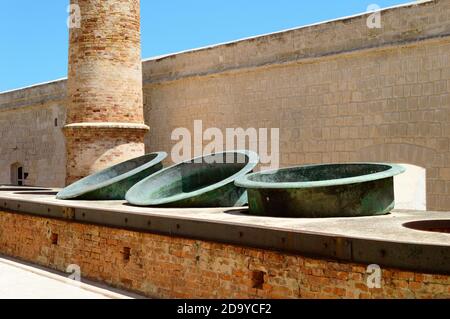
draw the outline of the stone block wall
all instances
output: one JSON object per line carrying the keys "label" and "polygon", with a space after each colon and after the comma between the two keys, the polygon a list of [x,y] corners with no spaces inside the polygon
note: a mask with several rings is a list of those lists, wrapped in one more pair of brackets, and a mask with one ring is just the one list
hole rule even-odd
{"label": "stone block wall", "polygon": [[65,143],[62,128],[65,124],[65,100],[66,96],[65,89],[65,81],[59,81],[48,84],[29,88],[0,95],[0,184],[11,184],[11,166],[17,163],[22,165],[24,172],[30,174],[25,181],[25,185],[33,185],[62,187],[65,183]]}
{"label": "stone block wall", "polygon": [[20,214],[2,211],[0,215],[0,253],[36,263],[43,266],[63,271],[71,264],[80,265],[82,277],[106,283],[112,286],[137,292],[153,298],[450,298],[450,276],[382,268],[381,288],[367,288],[367,265],[345,263],[246,247],[118,229]]}

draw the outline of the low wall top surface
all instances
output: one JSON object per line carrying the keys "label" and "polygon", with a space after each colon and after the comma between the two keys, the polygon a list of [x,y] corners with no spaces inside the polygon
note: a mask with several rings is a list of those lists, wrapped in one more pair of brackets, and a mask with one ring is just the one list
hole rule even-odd
{"label": "low wall top surface", "polygon": [[261,248],[361,263],[372,263],[397,268],[450,274],[450,234],[433,232],[419,231],[403,227],[404,223],[423,220],[437,220],[448,219],[449,212],[429,213],[410,211],[396,211],[390,215],[359,218],[304,219],[259,217],[246,215],[244,210],[234,208],[184,209],[147,208],[128,206],[122,201],[58,201],[53,194],[39,193],[18,194],[12,191],[0,191],[0,203],[3,210],[55,218],[147,232]]}

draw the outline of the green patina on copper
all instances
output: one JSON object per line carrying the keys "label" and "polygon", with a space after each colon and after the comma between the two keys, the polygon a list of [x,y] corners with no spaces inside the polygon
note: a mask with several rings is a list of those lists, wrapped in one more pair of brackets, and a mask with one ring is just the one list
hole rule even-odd
{"label": "green patina on copper", "polygon": [[393,176],[404,172],[404,168],[396,164],[373,163],[349,163],[347,164],[329,164],[301,166],[261,172],[256,173],[241,177],[236,181],[236,185],[248,188],[249,208],[251,214],[265,216],[296,217],[342,217],[380,215],[390,212],[394,207],[394,186]]}
{"label": "green patina on copper", "polygon": [[138,182],[163,168],[162,162],[168,155],[164,152],[152,153],[123,162],[84,178],[68,186],[58,193],[56,197],[60,199],[95,200],[123,200],[127,191]]}
{"label": "green patina on copper", "polygon": [[162,170],[143,180],[130,189],[126,195],[126,200],[131,204],[139,206],[186,207],[224,207],[241,206],[246,204],[247,198],[245,189],[235,186],[234,181],[239,177],[251,172],[259,161],[258,155],[250,151],[230,151],[228,152],[212,154],[192,159]]}

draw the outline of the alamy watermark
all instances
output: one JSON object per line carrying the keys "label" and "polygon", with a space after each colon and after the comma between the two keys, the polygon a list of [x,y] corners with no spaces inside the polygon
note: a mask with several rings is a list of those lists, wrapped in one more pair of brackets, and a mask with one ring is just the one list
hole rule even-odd
{"label": "alamy watermark", "polygon": [[366,273],[368,274],[366,281],[367,287],[370,289],[380,289],[381,287],[382,275],[382,271],[380,266],[376,264],[372,264],[367,267]]}
{"label": "alamy watermark", "polygon": [[67,19],[67,26],[69,29],[76,28],[80,28],[81,26],[81,10],[79,5],[77,4],[71,4],[67,6],[67,11],[69,15]]}
{"label": "alamy watermark", "polygon": [[75,264],[70,264],[66,269],[66,273],[70,274],[69,275],[67,280],[69,281],[67,282],[72,282],[81,283],[81,268],[79,265]]}
{"label": "alamy watermark", "polygon": [[371,13],[367,19],[366,24],[369,29],[373,29],[377,28],[378,29],[382,28],[381,13],[381,9],[379,5],[375,4],[372,4],[367,7],[367,12],[371,12]]}
{"label": "alamy watermark", "polygon": [[[174,163],[179,163],[190,159],[194,157],[197,158],[209,154],[224,152],[226,150],[241,150],[246,149],[256,152],[260,157],[261,169],[275,169],[279,168],[279,138],[280,140],[279,128],[227,128],[223,130],[213,127],[204,129],[202,120],[195,120],[194,125],[193,132],[186,128],[178,128],[174,129],[171,135],[172,141],[178,141],[172,148],[171,158]],[[211,156],[210,160],[216,164],[229,158],[220,156],[215,158]]]}

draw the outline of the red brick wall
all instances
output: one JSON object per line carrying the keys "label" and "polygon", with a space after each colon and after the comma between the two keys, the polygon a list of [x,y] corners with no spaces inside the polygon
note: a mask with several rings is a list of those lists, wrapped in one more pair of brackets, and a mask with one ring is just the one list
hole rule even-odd
{"label": "red brick wall", "polygon": [[361,265],[316,259],[276,252],[210,242],[144,233],[5,212],[0,212],[0,253],[16,257],[45,266],[64,271],[69,264],[78,264],[81,268],[82,276],[118,287],[142,293],[150,297],[169,298],[450,298],[450,276],[426,274],[389,269],[382,269],[382,289],[369,289],[366,284],[366,265]]}

